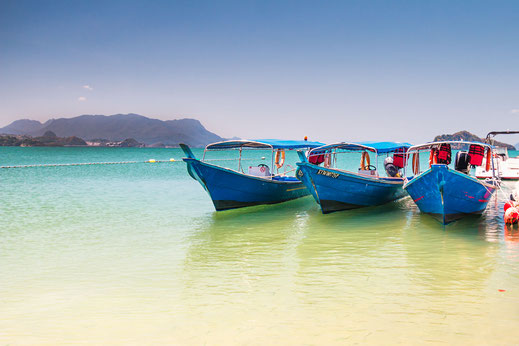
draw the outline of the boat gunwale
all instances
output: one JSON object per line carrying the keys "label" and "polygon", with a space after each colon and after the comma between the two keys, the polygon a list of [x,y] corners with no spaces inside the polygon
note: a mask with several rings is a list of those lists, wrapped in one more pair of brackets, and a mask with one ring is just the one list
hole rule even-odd
{"label": "boat gunwale", "polygon": [[418,175],[414,176],[410,181],[406,176],[405,180],[406,180],[403,187],[405,189],[410,185],[414,183],[415,181],[432,172],[432,167],[435,166],[439,167],[444,166],[445,166],[448,172],[458,175],[458,176],[466,178],[484,186],[485,187],[496,189],[496,186],[491,184],[486,183],[486,182],[479,179],[477,177],[466,174],[460,172],[450,168],[448,165],[444,164],[435,164],[430,167],[430,168],[423,172]]}

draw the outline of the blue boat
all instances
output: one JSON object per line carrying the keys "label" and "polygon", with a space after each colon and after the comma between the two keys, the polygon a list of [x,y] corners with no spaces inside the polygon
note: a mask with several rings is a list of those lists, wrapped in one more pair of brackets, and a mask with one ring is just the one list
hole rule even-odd
{"label": "blue boat", "polygon": [[[307,158],[303,153],[299,153],[301,162],[297,163],[298,167],[296,174],[297,178],[301,180],[311,192],[314,198],[321,208],[322,213],[325,214],[337,211],[385,204],[405,196],[405,192],[402,188],[404,181],[399,170],[404,167],[405,151],[412,145],[408,143],[382,142],[372,142],[350,143],[341,142],[312,149]],[[353,171],[351,167],[341,168],[338,157],[346,153],[361,155],[361,165]],[[384,166],[385,173],[379,174],[379,155],[385,155]],[[373,153],[376,158],[376,165],[371,165],[369,153]]]}
{"label": "blue boat", "polygon": [[[291,200],[306,196],[310,193],[296,177],[288,175],[296,169],[286,170],[291,165],[285,165],[285,150],[305,149],[319,147],[324,143],[306,141],[270,140],[235,140],[219,142],[207,145],[202,160],[198,160],[188,146],[184,144],[180,145],[187,157],[183,159],[187,164],[187,170],[191,177],[199,182],[208,193],[211,198],[215,208],[218,211],[264,204],[273,204]],[[206,153],[220,150],[237,150],[239,154],[236,170],[214,164],[205,159]],[[246,150],[266,150],[273,154],[270,166],[263,162],[257,165],[248,165],[245,172],[242,166],[243,161],[242,154]],[[265,160],[263,156],[260,160]]]}
{"label": "blue boat", "polygon": [[[493,165],[491,151],[491,147],[483,143],[458,141],[444,141],[424,144],[409,148],[408,157],[412,154],[412,171],[406,179],[404,188],[408,193],[421,211],[431,215],[444,225],[470,214],[481,214],[486,208],[489,201],[499,184],[499,180],[495,177],[482,181],[470,175],[473,167],[485,165],[489,168]],[[428,153],[429,160],[420,165],[420,153]],[[462,149],[456,153],[454,161],[451,159],[453,147]]]}

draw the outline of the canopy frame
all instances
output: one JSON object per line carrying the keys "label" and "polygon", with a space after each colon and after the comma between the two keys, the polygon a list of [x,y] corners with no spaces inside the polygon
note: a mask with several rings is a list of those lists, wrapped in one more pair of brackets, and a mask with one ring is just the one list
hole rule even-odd
{"label": "canopy frame", "polygon": [[[490,144],[479,142],[474,142],[455,140],[450,141],[443,141],[431,142],[410,147],[407,151],[406,156],[406,162],[409,163],[411,154],[418,154],[418,156],[420,152],[430,151],[430,150],[439,148],[441,144],[457,145],[457,144],[470,146],[471,145],[477,145],[481,146],[485,148],[486,156],[490,150],[492,156],[491,160],[493,179],[498,179],[495,175],[495,168],[492,147]],[[404,173],[407,177],[407,169],[408,163],[404,168]]]}
{"label": "canopy frame", "polygon": [[324,153],[331,155],[330,167],[337,167],[337,155],[342,154],[356,152],[371,152],[375,154],[375,166],[377,171],[379,171],[379,158],[380,154],[388,154],[396,152],[402,148],[406,150],[412,146],[408,143],[392,142],[339,142],[315,148],[309,151],[308,156],[309,157],[316,155],[320,155]]}
{"label": "canopy frame", "polygon": [[[307,141],[283,140],[272,139],[256,140],[242,140],[230,140],[217,142],[209,144],[205,147],[201,162],[202,161],[206,161],[205,158],[208,151],[227,150],[239,150],[239,155],[237,159],[238,163],[238,167],[237,171],[245,174],[242,165],[242,156],[243,150],[271,150],[271,166],[274,171],[274,157],[276,151],[314,148],[322,145],[324,143]],[[276,165],[276,175],[279,175],[279,169]],[[287,173],[286,168],[285,171],[282,175]]]}

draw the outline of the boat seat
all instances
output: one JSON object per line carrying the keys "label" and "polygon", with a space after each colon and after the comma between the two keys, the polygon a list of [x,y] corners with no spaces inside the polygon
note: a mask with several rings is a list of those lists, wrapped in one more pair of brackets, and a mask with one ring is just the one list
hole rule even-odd
{"label": "boat seat", "polygon": [[249,166],[248,173],[250,175],[264,177],[270,176],[270,170],[268,166],[264,165],[262,166]]}
{"label": "boat seat", "polygon": [[376,169],[372,170],[362,170],[360,167],[358,170],[358,174],[362,175],[371,176],[378,176],[377,170]]}

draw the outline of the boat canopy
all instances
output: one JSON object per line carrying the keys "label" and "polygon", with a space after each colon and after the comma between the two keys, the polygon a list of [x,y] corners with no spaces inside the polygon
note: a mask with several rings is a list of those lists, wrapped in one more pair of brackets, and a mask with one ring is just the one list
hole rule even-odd
{"label": "boat canopy", "polygon": [[503,134],[519,134],[519,131],[512,131],[509,130],[505,131],[493,131],[488,133],[486,137],[486,141],[488,142],[489,141],[491,137],[495,137],[496,135]]}
{"label": "boat canopy", "polygon": [[394,152],[402,148],[407,149],[411,147],[412,145],[408,143],[392,142],[375,142],[370,141],[366,142],[343,142],[331,144],[323,146],[317,148],[312,150],[313,152],[326,150],[339,149],[351,151],[363,151],[365,150],[377,153],[385,153]]}
{"label": "boat canopy", "polygon": [[319,147],[324,145],[324,143],[300,140],[290,140],[268,139],[260,139],[256,140],[232,140],[213,143],[206,146],[206,150],[238,149],[241,148],[266,149],[295,149],[314,148]]}
{"label": "boat canopy", "polygon": [[491,148],[491,146],[487,144],[479,142],[459,141],[441,141],[437,142],[432,142],[418,145],[410,147],[408,151],[408,152],[415,151],[424,150],[428,150],[432,148],[437,147],[442,144],[466,145],[479,145],[484,147]]}

